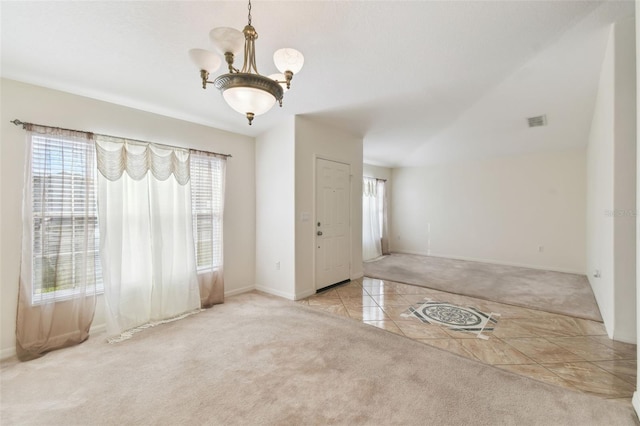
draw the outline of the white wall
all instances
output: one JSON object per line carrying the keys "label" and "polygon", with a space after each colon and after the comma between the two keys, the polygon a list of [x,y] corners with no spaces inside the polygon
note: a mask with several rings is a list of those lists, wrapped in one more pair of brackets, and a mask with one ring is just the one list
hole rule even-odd
{"label": "white wall", "polygon": [[[225,282],[226,293],[231,294],[253,288],[255,283],[255,146],[252,138],[226,132],[158,115],[53,90],[2,79],[1,84],[1,112],[0,177],[1,192],[0,201],[1,240],[0,247],[0,295],[1,300],[0,357],[11,356],[15,350],[15,323],[20,261],[20,243],[22,184],[25,160],[25,131],[7,122],[14,119],[48,125],[76,129],[173,145],[231,154],[233,158],[228,159],[224,230]],[[105,322],[99,299],[94,327]]]}
{"label": "white wall", "polygon": [[378,166],[367,164],[363,164],[363,177],[370,177],[385,180],[390,183],[392,176],[392,169],[386,167]]}
{"label": "white wall", "polygon": [[[351,266],[350,271],[351,279],[362,278],[362,178],[363,172],[362,139],[326,125],[315,122],[306,117],[297,116],[295,122],[295,221],[296,235],[295,239],[296,263],[296,299],[315,293],[314,263],[315,259],[315,181],[316,157],[350,164],[351,184]],[[303,213],[309,213],[312,220],[302,221]]]}
{"label": "white wall", "polygon": [[[603,320],[609,329],[612,329],[614,321],[614,294],[613,219],[605,217],[605,211],[613,211],[614,204],[613,200],[614,176],[613,172],[614,162],[613,148],[614,128],[614,40],[612,27],[601,70],[599,87],[591,125],[587,154],[587,275],[599,306]],[[599,278],[594,276],[600,274]]]}
{"label": "white wall", "polygon": [[[640,224],[639,217],[637,214],[636,219],[636,313],[640,307],[640,291],[638,291],[638,286],[640,275]],[[637,84],[640,79],[640,66],[636,66],[636,147],[640,144],[640,132],[637,125],[640,121],[640,85]],[[640,395],[637,390],[640,388],[640,375],[637,375],[636,391],[633,396],[632,401],[633,406],[637,414],[640,415]],[[636,214],[640,213],[640,173],[636,173]],[[635,35],[636,33],[636,58],[640,57],[640,32],[636,26]],[[640,1],[636,0],[635,21],[640,23]],[[640,341],[640,315],[636,315],[636,322],[637,342]],[[636,151],[636,170],[640,172],[640,150]],[[637,352],[637,365],[640,365],[640,352]]]}
{"label": "white wall", "polygon": [[[635,245],[636,223],[635,209],[636,205],[636,125],[635,121],[636,111],[635,26],[632,18],[612,25],[601,71],[598,94],[594,111],[587,153],[588,174],[587,195],[587,265],[588,277],[599,305],[607,331],[611,338],[628,342],[636,342],[636,249]],[[596,269],[601,276],[596,276]]]}
{"label": "white wall", "polygon": [[612,337],[616,340],[636,343],[636,247],[635,243],[636,225],[636,158],[637,154],[636,139],[636,87],[635,20],[631,18],[615,23],[615,55],[616,59],[615,70],[615,154],[614,210],[616,214],[614,218],[615,292],[615,324]]}
{"label": "white wall", "polygon": [[391,244],[392,251],[447,257],[570,272],[583,273],[585,268],[585,154],[581,151],[574,151],[520,156],[416,168],[393,168],[392,185],[393,194],[392,213],[392,227],[394,235]]}
{"label": "white wall", "polygon": [[256,289],[291,299],[295,299],[295,245],[294,150],[295,137],[294,132],[294,117],[288,117],[283,123],[257,137],[256,142]]}

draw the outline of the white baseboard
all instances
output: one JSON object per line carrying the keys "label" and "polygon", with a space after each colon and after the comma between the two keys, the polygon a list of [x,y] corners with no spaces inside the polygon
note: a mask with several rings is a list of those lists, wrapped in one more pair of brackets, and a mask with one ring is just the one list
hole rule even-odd
{"label": "white baseboard", "polygon": [[226,291],[225,290],[224,296],[227,297],[233,296],[252,291],[256,289],[256,287],[254,286],[247,286],[242,288]]}
{"label": "white baseboard", "polygon": [[[242,288],[231,290],[224,293],[225,297],[228,297],[244,293],[255,290],[257,288],[254,286],[248,286]],[[4,360],[12,357],[16,355],[16,347],[11,347],[9,348],[0,349],[0,360]],[[106,331],[106,326],[105,322],[100,324],[93,324],[90,328],[89,332],[90,336],[99,334]],[[268,289],[262,289],[262,291],[269,293]],[[289,298],[291,297],[285,296],[281,296],[284,297]]]}
{"label": "white baseboard", "polygon": [[[255,289],[254,285],[241,288],[227,291],[226,290],[223,296],[228,297],[248,292]],[[92,324],[90,331],[90,335],[95,335],[106,331],[106,323],[102,323],[100,324]],[[15,352],[15,347],[14,350]]]}
{"label": "white baseboard", "polygon": [[635,410],[637,415],[640,416],[640,397],[638,393],[638,391],[635,391],[632,398],[632,405]]}
{"label": "white baseboard", "polygon": [[288,292],[273,289],[269,287],[265,287],[260,285],[255,285],[255,289],[259,291],[280,297],[290,300],[296,300],[296,294]]}
{"label": "white baseboard", "polygon": [[439,253],[429,253],[406,250],[393,250],[393,253],[408,254],[433,257],[443,258],[468,261],[485,263],[508,266],[520,267],[532,269],[549,271],[581,275],[585,275],[585,271],[578,271],[570,269],[565,269],[552,266],[533,265],[521,263],[499,261],[501,260],[479,258],[460,256],[451,255]]}
{"label": "white baseboard", "polygon": [[[10,358],[16,355],[16,347],[11,347],[0,350],[0,361],[5,359]],[[102,323],[103,324],[91,325],[89,332],[89,336],[98,334],[102,332],[106,331],[106,324]],[[73,334],[72,332],[68,334]]]}
{"label": "white baseboard", "polygon": [[637,336],[632,333],[620,333],[618,330],[617,332],[614,328],[612,335],[613,333],[613,337],[609,337],[613,340],[631,344],[636,344],[637,342]]}
{"label": "white baseboard", "polygon": [[94,325],[93,324],[90,328],[89,334],[91,335],[100,333],[106,331],[106,324],[104,323],[100,324]]}
{"label": "white baseboard", "polygon": [[395,249],[390,253],[393,254],[406,254],[415,255],[426,256],[430,256],[432,255],[424,252],[407,250],[399,250]]}
{"label": "white baseboard", "polygon": [[259,291],[290,300],[294,300],[295,301],[303,299],[316,294],[316,289],[309,289],[299,292],[293,293],[277,290],[270,288],[258,285],[254,288]]}
{"label": "white baseboard", "polygon": [[316,290],[314,289],[310,289],[302,292],[297,292],[294,300],[300,300],[316,294]]}
{"label": "white baseboard", "polygon": [[0,352],[0,360],[3,360],[16,356],[16,347],[11,347],[9,348],[1,349]]}

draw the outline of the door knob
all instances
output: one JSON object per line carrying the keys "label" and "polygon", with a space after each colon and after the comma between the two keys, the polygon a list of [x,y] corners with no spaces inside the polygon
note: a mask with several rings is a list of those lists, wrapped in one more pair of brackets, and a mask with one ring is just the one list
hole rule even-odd
{"label": "door knob", "polygon": [[324,235],[323,234],[322,231],[317,231],[317,235],[320,236]]}

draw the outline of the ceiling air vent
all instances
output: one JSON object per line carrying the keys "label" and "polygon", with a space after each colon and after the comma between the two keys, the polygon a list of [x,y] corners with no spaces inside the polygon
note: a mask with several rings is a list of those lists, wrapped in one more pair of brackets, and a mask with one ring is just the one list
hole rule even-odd
{"label": "ceiling air vent", "polygon": [[541,115],[539,116],[527,118],[529,127],[535,127],[546,126],[547,124],[547,120],[546,115]]}

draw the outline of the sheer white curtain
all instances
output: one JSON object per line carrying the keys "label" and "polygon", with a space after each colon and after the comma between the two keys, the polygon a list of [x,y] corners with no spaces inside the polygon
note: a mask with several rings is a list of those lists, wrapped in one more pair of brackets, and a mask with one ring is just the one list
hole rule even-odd
{"label": "sheer white curtain", "polygon": [[385,180],[377,179],[377,193],[381,239],[381,250],[383,255],[387,255],[390,254],[388,225],[388,193]]}
{"label": "sheer white curtain", "polygon": [[378,197],[377,179],[364,177],[363,180],[363,261],[374,259],[382,255],[381,239],[380,204]]}
{"label": "sheer white curtain", "polygon": [[111,338],[127,338],[128,330],[174,318],[199,310],[200,304],[192,228],[191,193],[188,150],[173,149],[112,138],[98,137],[96,144],[98,167],[98,199],[101,242],[100,246],[105,290],[107,331]]}
{"label": "sheer white curtain", "polygon": [[95,310],[97,288],[100,284],[95,184],[95,149],[90,134],[27,124],[27,159],[24,179],[22,250],[16,330],[17,354],[21,360],[33,359],[51,350],[79,343],[87,339]]}

